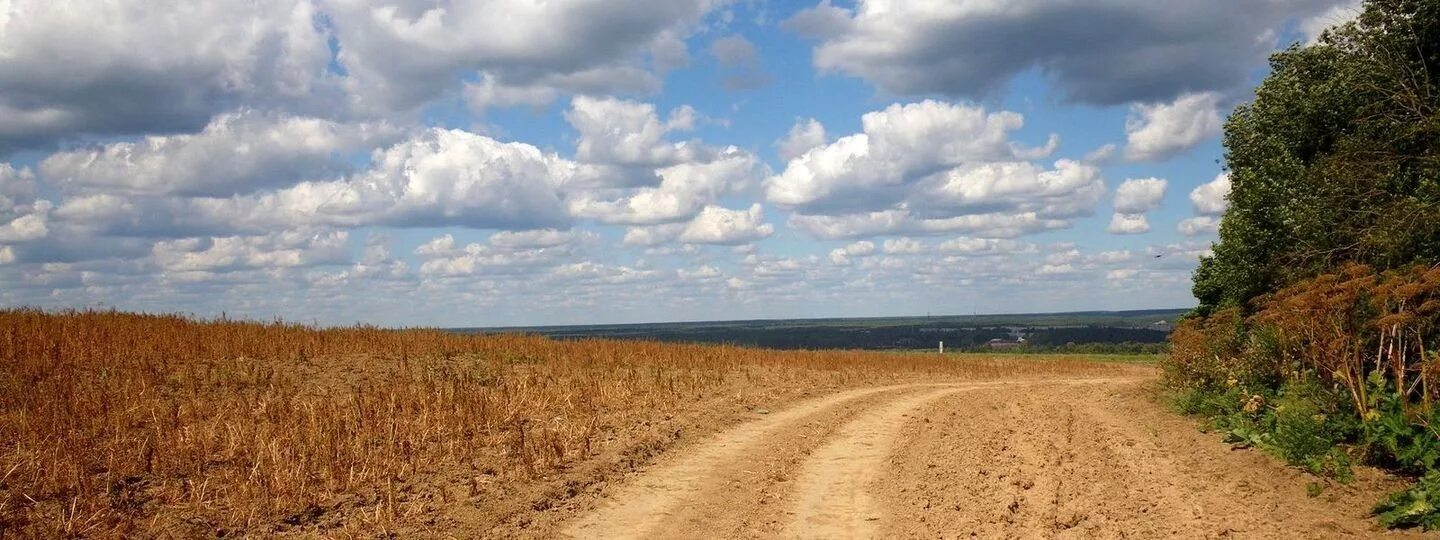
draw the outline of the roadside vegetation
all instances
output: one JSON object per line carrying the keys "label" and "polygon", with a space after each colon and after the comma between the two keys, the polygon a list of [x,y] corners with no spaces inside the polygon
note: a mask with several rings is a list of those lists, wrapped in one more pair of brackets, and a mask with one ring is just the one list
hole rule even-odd
{"label": "roadside vegetation", "polygon": [[1181,411],[1206,416],[1233,444],[1262,448],[1294,465],[1343,480],[1358,461],[1414,477],[1415,487],[1381,502],[1374,511],[1386,526],[1440,529],[1440,283],[1440,1],[1369,0],[1358,20],[1329,31],[1314,45],[1293,47],[1272,57],[1272,72],[1256,91],[1256,100],[1236,109],[1225,126],[1226,163],[1232,186],[1217,245],[1194,274],[1194,291],[1201,304],[1172,334],[1173,352],[1163,364],[1166,383]]}
{"label": "roadside vegetation", "polygon": [[959,357],[937,355],[846,351],[809,352],[609,340],[557,340],[521,334],[465,335],[435,330],[387,330],[369,327],[322,329],[301,325],[104,312],[52,312],[0,309],[0,537],[203,537],[305,534],[335,537],[436,535],[458,524],[435,520],[440,508],[464,508],[466,530],[524,531],[535,514],[633,468],[670,445],[808,395],[890,382],[1013,378],[1122,373],[1127,367],[1069,358]]}

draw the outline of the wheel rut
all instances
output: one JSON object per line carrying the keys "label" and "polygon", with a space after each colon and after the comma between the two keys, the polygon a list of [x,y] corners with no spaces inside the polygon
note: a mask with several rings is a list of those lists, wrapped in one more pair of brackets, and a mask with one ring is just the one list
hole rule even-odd
{"label": "wheel rut", "polygon": [[1117,537],[1138,538],[1201,538],[1287,535],[1302,538],[1358,537],[1382,534],[1363,512],[1382,491],[1338,487],[1321,498],[1305,498],[1305,478],[1267,457],[1230,450],[1186,420],[1163,410],[1148,394],[1153,377],[1116,378],[1048,378],[898,385],[852,390],[812,399],[729,429],[674,452],[603,493],[600,506],[570,522],[562,533],[571,538],[814,538],[972,537],[1057,538]]}

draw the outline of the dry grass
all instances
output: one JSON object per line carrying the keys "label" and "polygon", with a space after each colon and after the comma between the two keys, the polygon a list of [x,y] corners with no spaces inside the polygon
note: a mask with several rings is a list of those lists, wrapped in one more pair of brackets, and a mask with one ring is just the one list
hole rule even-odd
{"label": "dry grass", "polygon": [[[337,329],[107,312],[48,313],[32,310],[0,310],[0,537],[228,536],[291,533],[331,536],[360,536],[455,527],[460,519],[481,533],[494,526],[523,527],[525,511],[541,509],[650,456],[689,430],[758,403],[778,403],[821,389],[923,378],[983,378],[1125,370],[1076,360],[948,359],[934,355],[845,352],[785,352],[727,347],[591,340],[566,342],[519,335],[465,336],[430,330]],[[437,522],[437,507],[464,508]]]}

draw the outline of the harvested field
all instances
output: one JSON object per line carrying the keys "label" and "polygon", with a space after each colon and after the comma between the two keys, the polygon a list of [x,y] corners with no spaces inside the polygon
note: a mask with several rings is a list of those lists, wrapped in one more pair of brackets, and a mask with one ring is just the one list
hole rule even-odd
{"label": "harvested field", "polygon": [[529,336],[464,336],[429,330],[313,329],[304,326],[90,312],[51,314],[19,310],[0,312],[0,526],[18,536],[53,537],[294,535],[323,536],[526,534],[547,531],[573,498],[647,463],[664,450],[799,400],[849,389],[912,382],[1001,380],[1127,373],[1137,369],[1067,358],[958,360],[934,355],[844,352],[784,352],[728,347],[601,341],[555,341]]}

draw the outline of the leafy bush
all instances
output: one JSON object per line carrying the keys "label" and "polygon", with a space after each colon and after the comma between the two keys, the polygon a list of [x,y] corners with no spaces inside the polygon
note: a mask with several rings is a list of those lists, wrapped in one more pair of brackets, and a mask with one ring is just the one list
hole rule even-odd
{"label": "leafy bush", "polygon": [[1440,529],[1440,471],[1432,471],[1426,475],[1410,489],[1393,494],[1376,506],[1373,510],[1384,526],[1394,528],[1419,526],[1429,530]]}
{"label": "leafy bush", "polygon": [[1401,396],[1379,372],[1371,372],[1369,379],[1369,408],[1364,425],[1364,442],[1374,461],[1409,473],[1420,474],[1436,470],[1440,457],[1440,410],[1432,409],[1407,412],[1405,403]]}

